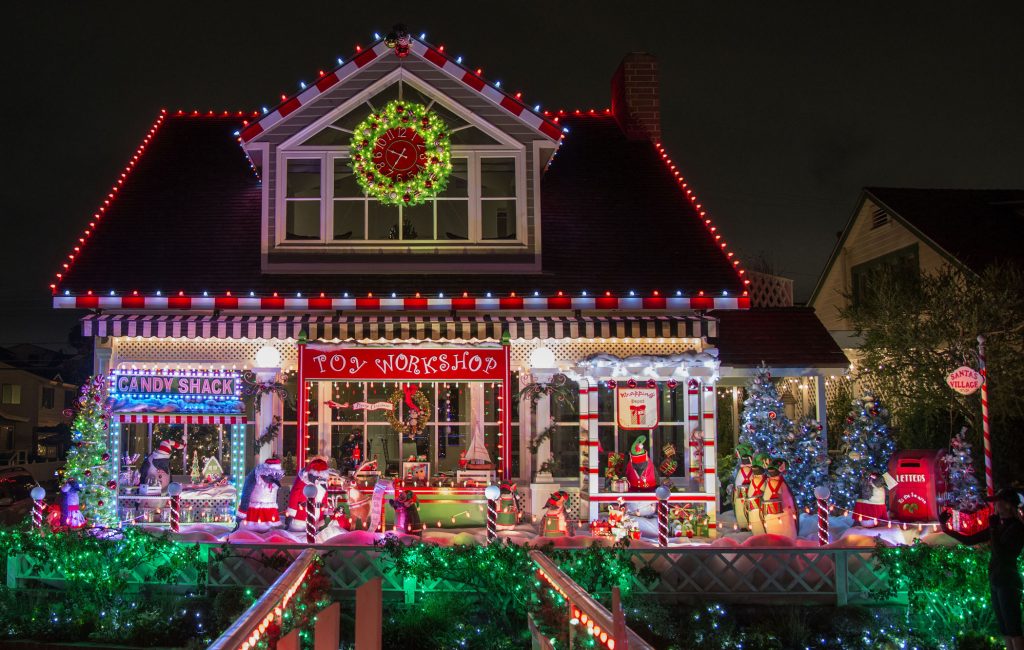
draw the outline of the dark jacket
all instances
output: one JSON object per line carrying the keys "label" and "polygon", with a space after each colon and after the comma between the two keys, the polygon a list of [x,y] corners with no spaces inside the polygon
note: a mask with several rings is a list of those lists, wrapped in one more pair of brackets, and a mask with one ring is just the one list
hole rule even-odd
{"label": "dark jacket", "polygon": [[992,515],[989,520],[989,528],[973,535],[964,535],[951,530],[946,526],[947,520],[942,520],[942,528],[945,533],[966,544],[991,543],[991,552],[989,566],[989,575],[991,584],[1000,587],[1022,587],[1022,581],[1018,566],[1018,559],[1024,547],[1024,524],[1017,517],[1006,520],[1001,519],[998,515]]}

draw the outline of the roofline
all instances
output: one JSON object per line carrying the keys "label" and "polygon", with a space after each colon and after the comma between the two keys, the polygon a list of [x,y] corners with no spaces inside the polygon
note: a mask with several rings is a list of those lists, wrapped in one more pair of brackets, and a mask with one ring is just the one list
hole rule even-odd
{"label": "roofline", "polygon": [[847,239],[867,197],[867,188],[861,188],[860,197],[852,214],[847,221],[847,223],[838,241],[835,245],[823,271],[820,275],[812,292],[807,302],[808,307],[813,305],[840,252]]}
{"label": "roofline", "polygon": [[[453,79],[474,90],[493,104],[503,109],[553,142],[558,142],[564,130],[556,122],[529,107],[518,98],[502,90],[498,81],[489,85],[478,72],[469,69],[443,52],[443,47],[435,48],[424,41],[410,37],[409,51],[421,59],[434,65]],[[315,82],[305,87],[299,92],[287,97],[264,115],[244,127],[239,133],[241,143],[245,146],[261,134],[282,122],[290,115],[313,101],[330,88],[346,79],[391,50],[381,38],[370,48],[358,51],[355,57],[318,76]]]}

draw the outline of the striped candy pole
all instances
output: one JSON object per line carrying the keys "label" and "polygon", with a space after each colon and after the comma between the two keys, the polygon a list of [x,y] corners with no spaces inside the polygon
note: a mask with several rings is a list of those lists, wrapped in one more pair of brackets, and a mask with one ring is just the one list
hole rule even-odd
{"label": "striped candy pole", "polygon": [[661,485],[655,491],[655,495],[658,499],[657,506],[658,534],[659,546],[664,548],[668,546],[669,533],[668,522],[668,500],[671,492],[667,486]]}
{"label": "striped candy pole", "polygon": [[484,492],[487,503],[486,537],[488,545],[497,540],[497,506],[500,495],[500,488],[496,485],[490,485],[485,488]]}
{"label": "striped candy pole", "polygon": [[826,486],[819,486],[814,489],[814,494],[816,498],[818,518],[818,538],[819,546],[826,546],[829,542],[829,522],[828,501],[830,497],[830,489]]}
{"label": "striped candy pole", "polygon": [[168,485],[168,493],[170,496],[170,526],[173,533],[180,533],[180,496],[182,489],[181,483],[173,482]]}
{"label": "striped candy pole", "polygon": [[306,533],[306,540],[307,544],[314,544],[316,540],[315,538],[316,532],[316,524],[314,512],[317,490],[316,486],[310,484],[303,487],[303,494],[306,498],[305,505]]}
{"label": "striped candy pole", "polygon": [[36,486],[31,491],[31,496],[33,500],[32,519],[33,527],[40,530],[42,527],[44,504],[45,494],[45,489],[40,486]]}
{"label": "striped candy pole", "polygon": [[985,338],[982,334],[977,337],[978,343],[980,373],[982,377],[981,394],[985,467],[986,487],[988,497],[994,496],[994,490],[992,472],[992,465],[990,431],[990,425],[988,407],[987,374],[985,355]]}

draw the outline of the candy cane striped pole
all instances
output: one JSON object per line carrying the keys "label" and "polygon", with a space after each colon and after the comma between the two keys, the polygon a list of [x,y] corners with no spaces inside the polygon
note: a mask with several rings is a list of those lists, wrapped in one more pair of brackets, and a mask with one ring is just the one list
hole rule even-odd
{"label": "candy cane striped pole", "polygon": [[180,533],[180,495],[182,488],[181,483],[173,482],[168,485],[168,493],[170,496],[170,526],[173,533]]}
{"label": "candy cane striped pole", "polygon": [[829,516],[828,501],[830,497],[830,489],[826,486],[819,486],[814,489],[814,494],[816,498],[818,518],[818,538],[819,546],[826,546],[829,542]]}
{"label": "candy cane striped pole", "polygon": [[668,500],[670,496],[670,489],[666,486],[662,485],[655,490],[655,495],[658,500],[657,505],[658,535],[659,546],[664,548],[668,546],[669,533],[668,522]]}
{"label": "candy cane striped pole", "polygon": [[33,501],[32,517],[33,527],[40,530],[42,527],[44,504],[45,494],[45,489],[39,486],[32,489],[31,494]]}
{"label": "candy cane striped pole", "polygon": [[306,540],[307,544],[315,544],[316,522],[314,517],[315,501],[318,491],[316,485],[308,484],[303,489],[303,495],[305,499]]}
{"label": "candy cane striped pole", "polygon": [[490,485],[485,488],[484,493],[487,503],[486,538],[488,544],[497,541],[497,514],[498,500],[501,494],[500,489],[497,485]]}
{"label": "candy cane striped pole", "polygon": [[985,338],[982,334],[977,337],[978,343],[980,373],[982,377],[981,394],[985,467],[986,487],[987,494],[990,498],[994,493],[992,470],[991,443],[990,434],[990,424],[988,406],[987,373],[985,357]]}

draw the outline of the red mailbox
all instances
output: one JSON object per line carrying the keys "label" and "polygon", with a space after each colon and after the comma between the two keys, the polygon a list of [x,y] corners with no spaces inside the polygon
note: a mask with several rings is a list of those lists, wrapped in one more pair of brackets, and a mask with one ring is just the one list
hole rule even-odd
{"label": "red mailbox", "polygon": [[946,450],[906,450],[895,453],[889,461],[889,473],[895,482],[890,495],[890,511],[896,520],[908,522],[929,521],[936,521],[941,510],[939,498],[946,490],[945,473],[942,460]]}

